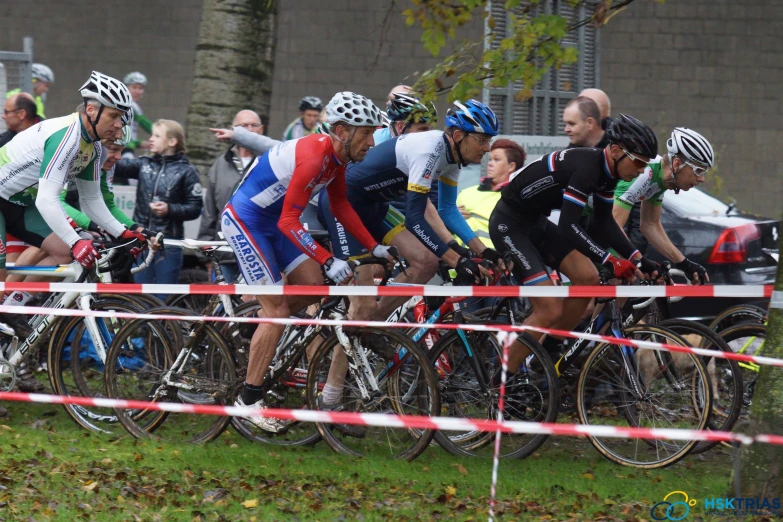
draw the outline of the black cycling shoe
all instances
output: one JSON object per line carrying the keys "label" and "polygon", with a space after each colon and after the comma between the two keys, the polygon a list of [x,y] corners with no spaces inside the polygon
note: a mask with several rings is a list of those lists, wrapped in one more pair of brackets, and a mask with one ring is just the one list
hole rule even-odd
{"label": "black cycling shoe", "polygon": [[[364,426],[348,424],[339,424],[335,423],[333,426],[337,431],[346,436],[349,436],[355,438],[364,438],[366,435],[366,429]],[[341,401],[332,405],[328,405],[324,402],[323,395],[320,395],[317,400],[317,406],[320,411],[344,411],[344,405]]]}

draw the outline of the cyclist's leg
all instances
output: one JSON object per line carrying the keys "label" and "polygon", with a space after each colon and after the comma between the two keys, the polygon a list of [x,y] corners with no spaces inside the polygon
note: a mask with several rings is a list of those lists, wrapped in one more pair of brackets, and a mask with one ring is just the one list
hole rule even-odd
{"label": "cyclist's leg", "polygon": [[[599,277],[597,269],[591,260],[576,250],[572,250],[560,263],[558,269],[568,277],[574,285],[597,285],[599,282]],[[590,303],[593,298],[567,298],[563,306],[563,312],[561,318],[553,324],[553,328],[565,330],[572,330],[579,322]]]}
{"label": "cyclist's leg", "polygon": [[[548,225],[549,221],[543,216],[520,217],[514,213],[508,212],[499,204],[491,215],[489,223],[490,236],[497,251],[502,254],[509,253],[513,259],[513,272],[522,286],[553,286],[553,282],[549,278],[545,263],[539,248],[545,235],[552,232]],[[532,313],[522,324],[547,328],[552,327],[563,313],[563,300],[559,298],[530,297]],[[514,343],[509,350],[509,368],[513,373],[523,363],[529,352],[521,343]],[[544,335],[536,332],[528,332],[532,338],[538,340]]]}

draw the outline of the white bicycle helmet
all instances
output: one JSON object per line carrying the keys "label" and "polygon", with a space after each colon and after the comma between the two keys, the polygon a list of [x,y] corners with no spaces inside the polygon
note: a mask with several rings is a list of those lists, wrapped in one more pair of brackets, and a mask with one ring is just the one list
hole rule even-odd
{"label": "white bicycle helmet", "polygon": [[667,147],[670,158],[676,155],[682,156],[686,162],[693,162],[700,166],[707,168],[711,168],[714,163],[714,151],[709,141],[700,134],[690,129],[682,127],[677,127],[672,132],[671,136],[667,142]]}
{"label": "white bicycle helmet", "polygon": [[80,92],[83,98],[88,99],[93,99],[99,101],[102,105],[124,111],[131,111],[132,98],[126,86],[121,82],[113,78],[96,71],[93,71],[88,81],[80,88]]}
{"label": "white bicycle helmet", "polygon": [[123,79],[123,83],[127,86],[134,84],[139,84],[145,86],[147,85],[147,79],[145,75],[139,72],[135,71],[127,74]]}
{"label": "white bicycle helmet", "polygon": [[131,141],[131,129],[129,125],[125,125],[122,130],[122,135],[120,138],[113,141],[113,144],[124,147]]}
{"label": "white bicycle helmet", "polygon": [[340,122],[356,126],[367,126],[380,127],[384,123],[382,114],[379,108],[372,103],[374,102],[363,96],[352,92],[347,91],[336,93],[326,107],[326,121],[331,125]]}
{"label": "white bicycle helmet", "polygon": [[55,80],[54,74],[51,68],[43,64],[38,63],[34,63],[31,68],[32,72],[32,78],[42,82],[53,83]]}

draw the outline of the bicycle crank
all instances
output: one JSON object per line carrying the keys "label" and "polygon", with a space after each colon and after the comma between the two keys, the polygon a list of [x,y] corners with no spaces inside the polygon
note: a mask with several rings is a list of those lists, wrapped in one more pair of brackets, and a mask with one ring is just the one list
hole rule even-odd
{"label": "bicycle crank", "polygon": [[17,379],[15,367],[0,355],[0,390],[7,392],[12,390],[15,386]]}

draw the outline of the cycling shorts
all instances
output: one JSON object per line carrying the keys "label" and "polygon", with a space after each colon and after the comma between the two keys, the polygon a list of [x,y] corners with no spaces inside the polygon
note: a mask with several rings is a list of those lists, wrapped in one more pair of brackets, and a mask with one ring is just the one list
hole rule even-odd
{"label": "cycling shorts", "polygon": [[[378,243],[390,245],[392,240],[405,229],[405,216],[387,202],[368,202],[360,205],[351,203],[353,208],[366,228]],[[318,207],[318,216],[322,225],[329,231],[334,255],[339,258],[346,259],[364,254],[368,251],[334,216],[329,205],[329,200],[327,191],[323,191],[319,194]]]}
{"label": "cycling shorts", "polygon": [[543,215],[525,215],[510,207],[501,200],[492,212],[489,222],[489,233],[496,250],[501,254],[512,253],[514,262],[513,273],[523,286],[535,285],[549,280],[547,266],[557,269],[562,261],[574,248],[567,242],[558,237],[558,227]]}
{"label": "cycling shorts", "polygon": [[20,240],[16,237],[6,232],[6,254],[20,254],[26,250],[30,245]]}
{"label": "cycling shorts", "polygon": [[279,216],[270,215],[257,211],[236,208],[229,203],[221,215],[221,227],[226,240],[233,250],[239,267],[248,285],[275,285],[283,283],[282,274],[288,275],[309,257],[304,253],[279,230],[278,225]]}
{"label": "cycling shorts", "polygon": [[16,238],[29,245],[40,248],[45,238],[52,234],[52,231],[35,206],[21,206],[0,198],[0,241],[2,245],[0,249],[0,270],[5,268],[7,248],[7,233],[12,234]]}

